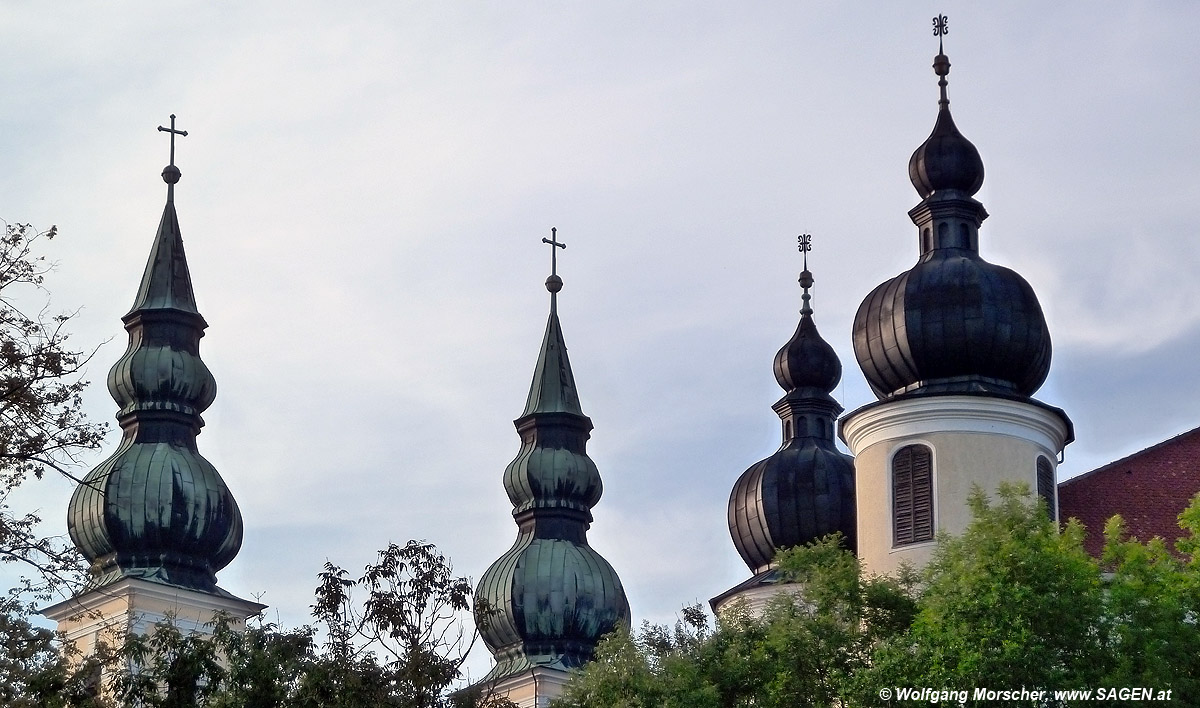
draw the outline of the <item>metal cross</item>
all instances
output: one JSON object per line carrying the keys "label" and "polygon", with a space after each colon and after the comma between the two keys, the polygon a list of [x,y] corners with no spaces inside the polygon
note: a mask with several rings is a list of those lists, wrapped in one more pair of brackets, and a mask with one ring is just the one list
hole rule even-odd
{"label": "metal cross", "polygon": [[552,228],[552,238],[550,239],[543,238],[542,242],[552,246],[552,275],[556,275],[556,262],[557,248],[566,249],[566,244],[557,241],[556,228]]}
{"label": "metal cross", "polygon": [[942,37],[948,33],[947,20],[947,16],[939,14],[938,16],[934,17],[932,21],[933,27],[933,35],[939,38],[939,54],[944,54],[942,42]]}
{"label": "metal cross", "polygon": [[807,252],[811,251],[811,234],[802,234],[798,236],[798,241],[799,251],[803,254],[804,262],[804,269],[807,270]]}
{"label": "metal cross", "polygon": [[185,136],[189,135],[187,131],[179,130],[175,130],[175,124],[176,116],[171,113],[171,127],[167,128],[162,126],[158,126],[158,131],[167,132],[171,134],[170,143],[170,166],[174,166],[175,142],[175,135]]}

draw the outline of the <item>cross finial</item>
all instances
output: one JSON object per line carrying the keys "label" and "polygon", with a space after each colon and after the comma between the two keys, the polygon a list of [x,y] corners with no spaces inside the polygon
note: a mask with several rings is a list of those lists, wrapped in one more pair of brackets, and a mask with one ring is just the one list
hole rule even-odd
{"label": "cross finial", "polygon": [[801,315],[811,315],[813,311],[810,306],[811,297],[809,290],[813,283],[812,275],[807,266],[807,254],[811,249],[811,235],[806,233],[798,236],[798,247],[803,256],[804,267],[800,275],[799,282],[802,287],[802,303]]}
{"label": "cross finial", "polygon": [[173,113],[171,116],[171,127],[167,128],[162,126],[158,126],[158,131],[170,133],[170,161],[168,166],[163,170],[162,175],[163,179],[168,185],[168,199],[173,201],[173,187],[179,181],[181,174],[180,170],[174,165],[175,145],[175,135],[187,136],[189,132],[175,129],[175,123],[176,117]]}
{"label": "cross finial", "polygon": [[551,307],[552,311],[556,311],[556,294],[562,289],[563,283],[562,279],[557,275],[557,249],[566,249],[566,244],[557,241],[557,228],[552,228],[552,235],[551,239],[542,238],[542,242],[551,245],[552,261],[552,273],[547,279],[545,283],[547,289],[551,294]]}
{"label": "cross finial", "polygon": [[556,267],[557,269],[557,264],[556,257],[558,248],[564,249],[566,248],[566,244],[557,241],[557,229],[552,227],[552,238],[550,239],[543,238],[542,242],[552,246],[552,276],[557,276]]}
{"label": "cross finial", "polygon": [[167,128],[162,126],[158,126],[158,131],[167,132],[171,134],[170,143],[170,159],[169,166],[174,166],[175,144],[175,135],[187,136],[188,132],[184,130],[176,130],[175,125],[176,115],[170,114],[171,123],[171,127]]}

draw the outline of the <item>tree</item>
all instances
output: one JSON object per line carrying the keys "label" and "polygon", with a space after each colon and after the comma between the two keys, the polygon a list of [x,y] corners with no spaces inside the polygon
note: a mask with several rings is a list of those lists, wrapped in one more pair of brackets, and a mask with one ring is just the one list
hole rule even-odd
{"label": "tree", "polygon": [[605,639],[597,649],[597,659],[572,679],[564,696],[554,705],[564,708],[598,708],[602,706],[754,707],[767,708],[844,705],[853,679],[869,662],[872,650],[880,638],[908,626],[914,613],[914,577],[910,574],[897,578],[864,578],[857,558],[843,548],[841,538],[836,535],[781,553],[779,566],[783,579],[794,584],[795,592],[779,592],[759,618],[737,608],[718,619],[713,630],[700,606],[686,608],[674,628],[645,624],[635,636],[620,632]]}
{"label": "tree", "polygon": [[[312,611],[318,625],[286,631],[264,623],[241,630],[219,620],[210,638],[182,632],[170,621],[158,624],[144,636],[129,636],[110,665],[116,672],[110,688],[121,705],[161,708],[470,708],[483,705],[479,696],[470,692],[452,693],[449,687],[460,678],[460,668],[476,636],[464,630],[460,617],[470,609],[471,585],[467,578],[454,576],[450,562],[430,544],[411,540],[406,546],[388,545],[356,580],[338,566],[328,562],[320,576]],[[356,598],[355,591],[365,591],[366,598]]]}
{"label": "tree", "polygon": [[[974,519],[961,536],[942,536],[924,575],[925,586],[918,600],[919,610],[911,627],[884,642],[874,656],[873,666],[858,680],[860,700],[876,695],[880,686],[933,686],[958,690],[976,687],[1048,689],[1099,687],[1113,664],[1106,637],[1110,623],[1099,564],[1083,550],[1083,527],[1072,519],[1061,532],[1045,511],[1043,502],[1032,502],[1027,488],[1002,484],[995,504],[976,488],[969,500]],[[967,705],[990,705],[969,699]]]}
{"label": "tree", "polygon": [[101,708],[103,704],[93,698],[97,673],[106,659],[104,655],[85,659],[64,654],[52,631],[32,625],[27,619],[21,603],[14,599],[0,600],[0,704],[9,708]]}
{"label": "tree", "polygon": [[1180,525],[1187,533],[1177,544],[1178,555],[1173,555],[1160,537],[1143,544],[1128,537],[1122,518],[1116,515],[1105,524],[1106,545],[1102,563],[1113,570],[1106,588],[1106,600],[1111,621],[1109,631],[1113,660],[1108,680],[1109,685],[1169,687],[1179,696],[1200,696],[1200,591],[1200,495],[1196,495],[1186,510],[1180,514]]}
{"label": "tree", "polygon": [[56,227],[41,233],[27,224],[7,224],[0,245],[0,562],[27,565],[34,574],[19,588],[33,590],[42,597],[55,588],[80,577],[80,556],[63,540],[39,535],[39,516],[14,510],[13,494],[29,477],[41,479],[49,469],[76,480],[72,471],[79,461],[79,453],[97,448],[107,427],[89,422],[82,409],[81,395],[88,382],[83,379],[83,370],[93,354],[70,348],[66,326],[76,313],[49,314],[44,278],[54,267],[37,253],[41,241],[55,238]]}
{"label": "tree", "polygon": [[[1126,537],[1119,517],[1109,522],[1107,551],[1101,563],[1084,552],[1082,527],[1074,520],[1061,529],[1024,487],[1002,486],[993,501],[977,490],[970,499],[974,519],[961,536],[939,536],[934,556],[919,578],[909,570],[894,578],[864,576],[857,560],[832,538],[780,553],[780,571],[795,589],[778,595],[760,618],[741,613],[719,619],[713,631],[699,608],[689,608],[674,629],[646,625],[635,635],[616,633],[599,644],[596,661],[574,676],[557,708],[671,706],[730,707],[906,705],[912,701],[880,699],[881,687],[927,687],[969,692],[962,705],[993,705],[970,694],[972,688],[1052,690],[1139,686],[1171,691],[1178,705],[1200,692],[1200,494],[1179,518],[1186,534],[1172,555],[1160,538],[1144,543]],[[1028,706],[1060,705],[1050,701],[1030,700]]]}
{"label": "tree", "polygon": [[28,224],[5,224],[0,244],[0,564],[22,566],[20,580],[0,602],[0,701],[7,706],[33,706],[86,705],[87,686],[93,681],[94,662],[68,662],[59,651],[52,633],[31,624],[27,618],[35,603],[83,579],[82,557],[64,539],[44,536],[39,527],[41,520],[37,513],[18,511],[18,488],[31,478],[40,480],[49,470],[72,478],[81,453],[97,448],[106,426],[90,423],[82,411],[83,371],[92,354],[69,347],[67,326],[75,313],[50,314],[44,280],[54,266],[38,253],[42,243],[56,237],[55,227],[41,233]]}

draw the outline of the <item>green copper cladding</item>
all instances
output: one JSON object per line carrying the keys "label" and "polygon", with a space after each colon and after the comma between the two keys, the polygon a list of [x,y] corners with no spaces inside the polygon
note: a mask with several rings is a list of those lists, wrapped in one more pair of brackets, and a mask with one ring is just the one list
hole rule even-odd
{"label": "green copper cladding", "polygon": [[556,302],[557,293],[552,293],[552,311],[548,321],[533,380],[523,416],[535,413],[569,413],[582,416],[582,412],[557,313]]}
{"label": "green copper cladding", "polygon": [[484,681],[505,678],[535,667],[574,669],[591,660],[599,638],[617,628],[629,626],[629,607],[620,579],[605,559],[588,546],[586,534],[592,520],[591,509],[600,499],[603,487],[597,468],[585,451],[593,424],[581,409],[558,317],[556,297],[562,281],[555,274],[546,282],[552,297],[551,310],[525,412],[514,422],[521,439],[521,449],[505,471],[504,482],[519,530],[515,545],[484,572],[476,592],[476,618],[483,640],[498,662]]}
{"label": "green copper cladding", "polygon": [[89,473],[75,491],[68,509],[68,529],[73,542],[92,563],[92,587],[100,587],[128,576],[225,596],[217,586],[215,573],[234,559],[242,541],[242,517],[230,491],[213,466],[197,451],[196,438],[203,424],[201,413],[210,406],[216,395],[216,382],[199,355],[199,342],[207,325],[196,307],[173,198],[173,186],[180,176],[173,164],[162,173],[169,186],[167,203],[132,310],[122,318],[130,338],[126,352],[109,371],[108,388],[119,407],[117,417],[124,437],[114,454]]}

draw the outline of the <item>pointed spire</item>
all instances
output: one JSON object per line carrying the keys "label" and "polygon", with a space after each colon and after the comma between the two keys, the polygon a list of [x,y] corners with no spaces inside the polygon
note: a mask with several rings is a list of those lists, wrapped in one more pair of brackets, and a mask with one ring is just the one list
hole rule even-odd
{"label": "pointed spire", "polygon": [[947,16],[939,15],[933,19],[933,32],[939,41],[939,53],[935,58],[933,67],[939,78],[938,83],[940,90],[939,108],[944,109],[949,109],[949,101],[947,95],[947,76],[950,69],[950,62],[944,53],[943,38],[948,32]]}
{"label": "pointed spire", "polygon": [[198,314],[182,241],[178,219],[174,204],[174,187],[181,178],[181,171],[174,165],[175,145],[175,135],[188,136],[188,132],[174,129],[176,116],[171,114],[171,128],[159,126],[157,130],[170,133],[170,164],[162,170],[162,177],[168,186],[167,200],[154,243],[133,305],[129,314],[142,309],[173,309]]}
{"label": "pointed spire", "polygon": [[557,241],[556,228],[552,228],[552,239],[542,238],[543,243],[551,245],[552,261],[552,273],[547,279],[545,285],[551,296],[550,312],[532,383],[523,416],[535,413],[554,413],[558,412],[584,415],[579,403],[578,396],[557,312],[557,293],[563,288],[563,281],[557,274],[557,250],[566,248],[566,244]]}
{"label": "pointed spire", "polygon": [[810,305],[811,297],[809,290],[813,284],[813,280],[812,275],[807,266],[807,254],[811,249],[811,235],[806,233],[798,236],[799,249],[802,254],[803,260],[803,268],[799,278],[799,282],[802,288],[802,308],[800,312],[802,316],[811,316],[813,311]]}

